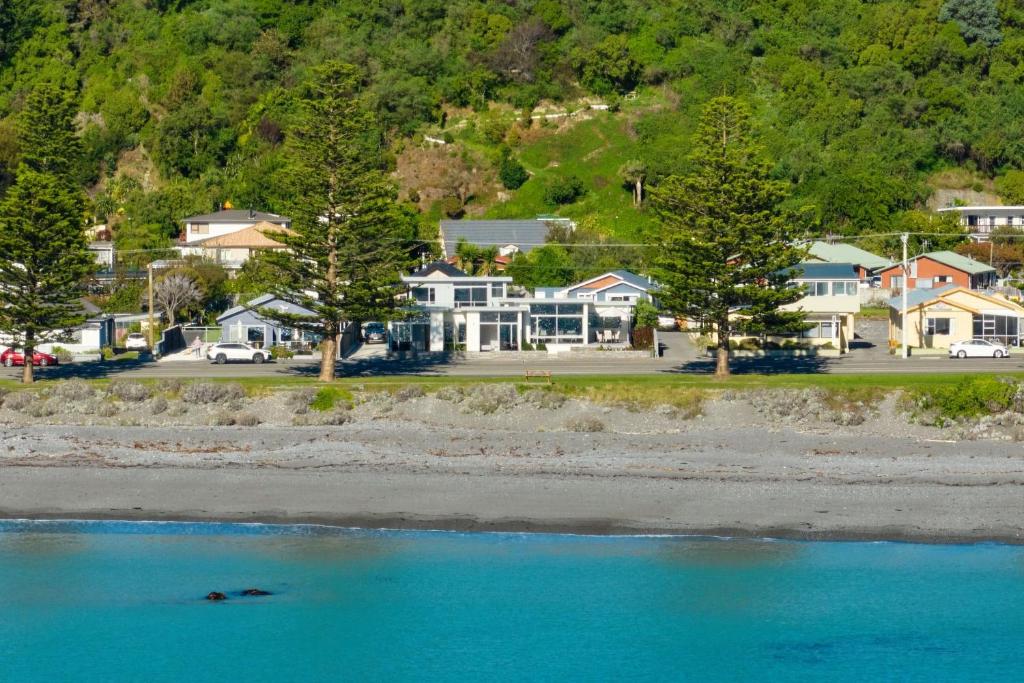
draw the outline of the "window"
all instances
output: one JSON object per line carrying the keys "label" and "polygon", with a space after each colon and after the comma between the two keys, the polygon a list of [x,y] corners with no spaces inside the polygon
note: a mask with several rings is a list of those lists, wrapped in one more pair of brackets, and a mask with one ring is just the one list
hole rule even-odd
{"label": "window", "polygon": [[505,287],[503,283],[491,283],[491,296],[495,298],[503,298],[505,295],[504,291]]}
{"label": "window", "polygon": [[428,304],[436,302],[436,292],[434,287],[416,287],[412,289],[413,298],[418,302]]}
{"label": "window", "polygon": [[934,282],[937,284],[948,283],[952,282],[952,276],[947,275],[934,276]]}
{"label": "window", "polygon": [[904,278],[901,276],[891,276],[891,287],[895,289],[901,289],[903,286]]}
{"label": "window", "polygon": [[[567,344],[583,342],[583,326],[584,304],[535,304],[531,306],[531,335],[533,343],[558,343]],[[501,314],[504,316],[513,314]]]}
{"label": "window", "polygon": [[209,234],[209,225],[204,223],[195,223],[191,225],[191,233],[199,235]]}
{"label": "window", "polygon": [[821,322],[809,322],[810,328],[800,333],[800,336],[804,338],[819,338],[830,339],[834,338],[837,327],[832,321],[825,321]]}
{"label": "window", "polygon": [[636,295],[609,295],[608,300],[611,302],[634,302],[638,299]]}
{"label": "window", "polygon": [[975,215],[967,215],[967,225],[973,227],[978,226],[978,217]]}
{"label": "window", "polygon": [[468,287],[455,287],[454,292],[455,308],[466,307],[473,307],[486,306],[488,301],[488,286],[470,286]]}
{"label": "window", "polygon": [[951,318],[941,317],[943,318],[926,318],[926,335],[949,335],[951,332]]}
{"label": "window", "polygon": [[827,296],[829,292],[829,282],[806,282],[807,292],[806,296]]}
{"label": "window", "polygon": [[588,300],[593,298],[593,293],[591,292],[578,292],[577,295],[577,299],[584,299]]}
{"label": "window", "polygon": [[857,294],[857,282],[848,282],[838,281],[832,283],[832,296],[853,296]]}

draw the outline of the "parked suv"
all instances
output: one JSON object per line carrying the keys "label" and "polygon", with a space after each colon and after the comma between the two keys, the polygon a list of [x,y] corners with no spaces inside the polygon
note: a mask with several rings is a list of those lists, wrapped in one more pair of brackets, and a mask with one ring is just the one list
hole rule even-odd
{"label": "parked suv", "polygon": [[145,335],[141,333],[130,333],[125,339],[125,348],[129,350],[141,350],[149,348],[148,341]]}
{"label": "parked suv", "polygon": [[364,342],[368,344],[373,343],[385,343],[387,340],[387,331],[383,323],[379,322],[368,322],[363,327],[363,336]]}
{"label": "parked suv", "polygon": [[269,360],[270,356],[267,351],[253,347],[244,343],[233,343],[224,342],[211,345],[207,353],[207,358],[214,363],[221,364],[228,362],[251,362],[259,364]]}

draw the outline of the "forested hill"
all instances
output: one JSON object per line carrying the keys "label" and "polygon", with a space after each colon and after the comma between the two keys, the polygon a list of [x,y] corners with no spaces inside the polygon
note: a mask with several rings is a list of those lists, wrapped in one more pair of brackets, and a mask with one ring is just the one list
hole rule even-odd
{"label": "forested hill", "polygon": [[[311,67],[331,57],[353,63],[365,74],[367,100],[379,114],[404,188],[430,221],[443,211],[502,215],[546,209],[580,217],[592,213],[606,232],[644,223],[620,177],[627,161],[651,181],[685,169],[686,144],[697,110],[708,98],[725,92],[748,100],[777,174],[794,182],[794,202],[814,206],[825,229],[851,232],[873,230],[907,219],[907,210],[923,206],[936,185],[999,194],[1009,200],[1024,201],[1024,88],[1024,5],[1016,0],[491,0],[0,0],[0,186],[8,180],[19,156],[13,126],[28,91],[40,80],[58,81],[79,93],[81,130],[87,154],[78,174],[94,199],[96,218],[119,223],[118,239],[130,247],[156,246],[176,231],[175,220],[229,198],[235,205],[285,211],[288,202],[279,178],[295,104]],[[611,111],[575,125],[530,121],[532,107],[575,108],[592,101],[609,105]],[[443,152],[425,150],[423,133],[451,142]],[[432,164],[463,169],[465,178],[427,171]],[[534,176],[523,182],[519,161]]]}

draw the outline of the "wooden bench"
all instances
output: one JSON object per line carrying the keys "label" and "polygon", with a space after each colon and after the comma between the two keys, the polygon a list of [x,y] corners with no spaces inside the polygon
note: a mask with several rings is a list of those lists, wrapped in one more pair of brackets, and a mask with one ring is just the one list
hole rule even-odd
{"label": "wooden bench", "polygon": [[528,383],[533,377],[542,378],[546,378],[548,384],[552,384],[552,375],[550,370],[533,370],[525,369],[525,379]]}

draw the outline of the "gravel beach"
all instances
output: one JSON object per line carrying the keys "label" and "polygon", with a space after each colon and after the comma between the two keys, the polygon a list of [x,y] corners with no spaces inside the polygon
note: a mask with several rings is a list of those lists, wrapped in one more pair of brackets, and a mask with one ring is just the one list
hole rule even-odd
{"label": "gravel beach", "polygon": [[94,518],[322,523],[347,526],[610,533],[673,533],[825,539],[883,539],[940,542],[998,541],[1024,543],[1024,449],[1012,440],[952,440],[948,430],[909,424],[890,403],[851,427],[817,416],[780,416],[756,409],[749,400],[708,401],[699,417],[683,417],[669,409],[640,412],[571,400],[557,406],[521,404],[479,415],[459,403],[429,395],[367,400],[350,410],[343,424],[282,425],[266,404],[246,408],[269,414],[262,424],[251,426],[196,424],[206,418],[196,412],[143,425],[126,410],[121,417],[35,420],[7,410],[0,411],[0,516],[11,518]]}

